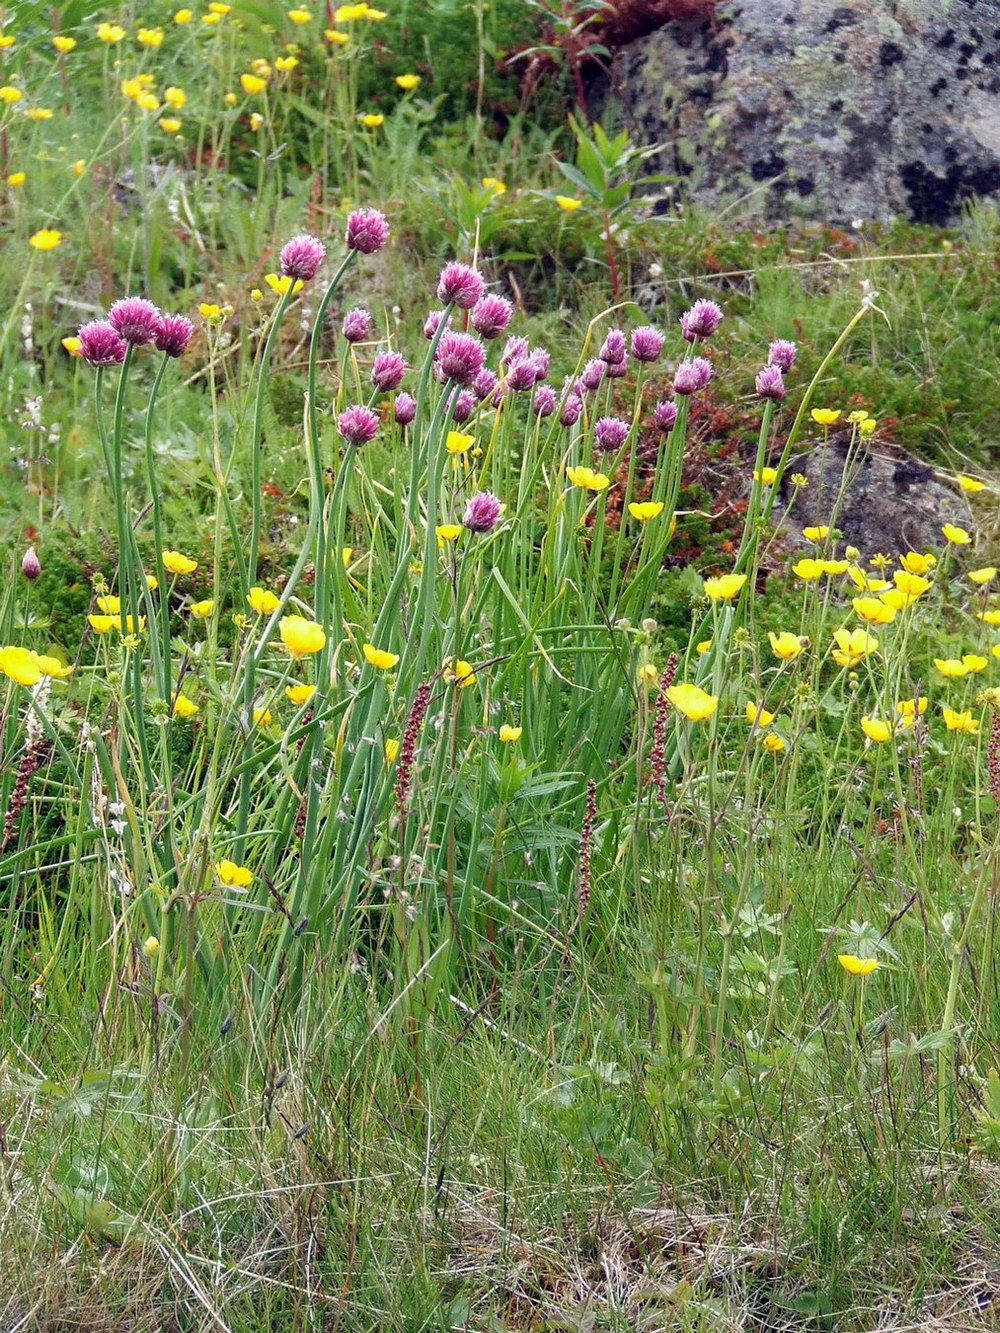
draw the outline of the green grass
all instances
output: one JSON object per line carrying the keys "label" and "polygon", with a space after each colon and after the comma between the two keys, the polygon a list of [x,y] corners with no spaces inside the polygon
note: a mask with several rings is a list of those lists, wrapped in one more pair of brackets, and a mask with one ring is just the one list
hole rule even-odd
{"label": "green grass", "polygon": [[[2,111],[6,188],[0,293],[10,314],[0,345],[4,411],[2,640],[73,665],[66,679],[18,684],[16,658],[2,653],[2,978],[0,1310],[10,1329],[414,1331],[976,1329],[995,1323],[998,1131],[996,921],[998,783],[995,631],[975,616],[991,599],[965,577],[997,550],[988,440],[997,411],[997,214],[983,204],[955,234],[896,225],[849,237],[828,228],[751,229],[646,201],[627,141],[570,133],[530,109],[487,138],[487,118],[445,118],[444,54],[420,63],[421,88],[383,96],[381,127],[356,122],[391,53],[371,51],[378,20],[343,50],[290,27],[281,9],[238,7],[213,28],[169,24],[161,48],[99,45],[88,19],[68,5],[56,16],[80,46],[54,63],[47,12],[12,18],[2,78],[52,119]],[[988,483],[973,501],[975,545],[938,550],[930,587],[853,667],[830,660],[833,630],[859,627],[846,574],[800,581],[752,473],[758,444],[773,463],[790,437],[817,435],[808,407],[869,408],[883,437]],[[654,322],[668,333],[663,361],[600,386],[576,428],[532,417],[526,393],[471,418],[472,451],[447,452],[446,389],[430,375],[422,329],[443,260],[469,260],[516,305],[510,331],[549,348],[555,389],[598,350],[609,326]],[[96,375],[60,343],[117,297],[141,291],[196,322],[192,347],[157,380],[158,353]],[[710,349],[717,376],[665,439],[648,422],[686,348],[675,330],[679,312],[709,295],[727,316]],[[337,438],[337,413],[368,398],[371,356],[389,343],[407,356],[419,424],[403,432],[382,393],[378,436],[357,450]],[[283,300],[265,284],[284,239],[305,227],[329,244],[322,278]],[[143,68],[189,93],[179,138],[119,94],[119,81]],[[349,211],[384,207],[393,231],[387,248],[352,261],[322,309]],[[800,345],[785,403],[763,409],[752,382],[774,336]],[[254,58],[274,59],[292,39],[300,66],[271,79],[256,132],[251,97],[222,101]],[[495,530],[435,539],[487,487],[508,506]],[[860,728],[918,693],[931,701],[924,721],[876,744]],[[279,617],[293,611],[325,627],[323,649],[296,660],[281,648]],[[88,622],[109,593],[148,622],[132,644]],[[689,721],[666,693],[671,672],[718,700],[711,717]],[[604,412],[633,424],[621,457],[593,454],[592,421]],[[342,313],[361,303],[374,313],[373,341],[351,349],[338,334]],[[751,576],[732,602],[706,598],[702,576],[739,568]],[[986,668],[948,680],[933,660],[982,654]],[[625,508],[634,496],[662,498],[666,511],[641,526]],[[772,654],[769,631],[809,638],[793,661]],[[573,486],[566,468],[604,469],[606,491]],[[977,734],[945,728],[943,706],[970,711]],[[42,226],[64,233],[58,248],[36,253],[26,242]],[[273,616],[246,605],[251,585],[282,599]],[[870,976],[849,976],[837,955],[879,960]],[[183,551],[198,569],[169,575],[161,550]],[[223,859],[248,868],[250,885],[225,883]],[[387,672],[368,663],[365,643],[397,656]],[[775,714],[767,729],[750,728],[748,700]],[[29,543],[42,560],[36,582],[19,573]],[[318,686],[303,706],[284,695],[291,682]],[[170,712],[178,690],[198,704],[191,719]],[[457,657],[476,677],[461,687],[446,670]]]}

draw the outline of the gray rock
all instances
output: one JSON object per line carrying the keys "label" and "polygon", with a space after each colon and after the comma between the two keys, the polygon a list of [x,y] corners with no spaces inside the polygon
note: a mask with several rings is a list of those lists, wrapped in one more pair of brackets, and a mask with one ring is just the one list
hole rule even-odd
{"label": "gray rock", "polygon": [[773,219],[795,216],[842,222],[905,215],[915,221],[944,225],[955,221],[965,200],[975,196],[1000,196],[1000,0],[725,0],[711,19],[676,21],[618,51],[607,84],[624,120],[642,142],[668,144],[657,169],[681,176],[681,192],[715,208],[739,201],[734,212]]}
{"label": "gray rock", "polygon": [[[874,439],[853,442],[850,432],[841,431],[795,455],[785,470],[781,487],[780,511],[789,510],[782,526],[792,541],[807,544],[800,534],[804,526],[829,525],[842,531],[844,544],[856,546],[864,556],[882,553],[895,556],[910,551],[940,550],[944,543],[941,528],[946,523],[969,527],[971,510],[963,493],[934,469],[897,446]],[[797,472],[807,477],[807,486],[795,486],[788,478]]]}

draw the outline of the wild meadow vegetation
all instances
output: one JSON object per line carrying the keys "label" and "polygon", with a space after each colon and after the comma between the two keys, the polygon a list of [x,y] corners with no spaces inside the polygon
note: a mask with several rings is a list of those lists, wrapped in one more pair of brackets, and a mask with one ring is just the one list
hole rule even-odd
{"label": "wild meadow vegetation", "polygon": [[[990,452],[997,411],[1000,222],[984,204],[953,234],[914,228],[758,227],[681,208],[628,131],[565,120],[558,43],[535,101],[522,99],[506,54],[548,40],[528,6],[290,9],[254,2],[95,11],[70,3],[8,8],[0,42],[2,488],[8,569],[2,595],[0,1222],[2,1326],[14,1330],[587,1330],[972,1329],[996,1325],[1000,1149],[997,938],[1000,812],[1000,597]],[[855,452],[882,439],[915,450],[953,487],[954,512],[928,550],[856,550],[837,530],[840,495],[803,531],[787,521],[796,451],[837,435]]]}

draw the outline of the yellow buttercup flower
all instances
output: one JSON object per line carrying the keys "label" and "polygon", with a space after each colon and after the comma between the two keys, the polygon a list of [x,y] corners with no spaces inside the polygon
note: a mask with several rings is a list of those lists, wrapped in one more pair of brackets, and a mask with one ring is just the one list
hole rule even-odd
{"label": "yellow buttercup flower", "polygon": [[890,724],[880,719],[868,717],[861,717],[861,727],[865,735],[874,743],[884,743],[892,737],[892,728]]}
{"label": "yellow buttercup flower", "polygon": [[189,607],[190,614],[198,618],[207,618],[212,614],[215,608],[215,603],[214,599],[205,599],[191,603]]}
{"label": "yellow buttercup flower", "polygon": [[808,540],[812,542],[818,542],[828,538],[830,531],[830,527],[825,526],[814,526],[803,528],[803,535]]}
{"label": "yellow buttercup flower", "polygon": [[161,27],[151,28],[140,27],[137,32],[136,37],[141,44],[154,48],[159,46],[163,42],[164,33]]}
{"label": "yellow buttercup flower", "polygon": [[114,44],[124,39],[126,35],[125,29],[118,25],[107,22],[101,22],[98,26],[96,33],[99,40],[108,44]]}
{"label": "yellow buttercup flower", "polygon": [[475,441],[475,437],[456,431],[449,431],[446,438],[445,445],[447,452],[454,454],[462,454],[468,451]]}
{"label": "yellow buttercup flower", "polygon": [[223,98],[224,104],[228,106],[235,106],[239,100],[234,92],[227,92]]}
{"label": "yellow buttercup flower", "polygon": [[774,719],[774,714],[766,709],[762,704],[757,704],[748,700],[745,706],[745,714],[748,722],[760,728],[765,728],[771,725]]}
{"label": "yellow buttercup flower", "polygon": [[700,641],[695,645],[697,653],[702,654],[706,653],[712,648],[712,639]]}
{"label": "yellow buttercup flower", "polygon": [[421,80],[420,76],[412,73],[408,73],[396,77],[394,81],[398,87],[405,91],[412,91],[420,84]]}
{"label": "yellow buttercup flower", "polygon": [[504,724],[500,726],[498,733],[499,740],[504,743],[513,743],[519,740],[523,732],[523,727]]}
{"label": "yellow buttercup flower", "polygon": [[815,408],[810,411],[811,418],[816,424],[826,426],[831,425],[837,422],[841,415],[841,411],[829,409]]}
{"label": "yellow buttercup flower", "polygon": [[879,961],[875,959],[864,959],[852,954],[838,954],[838,963],[849,975],[864,977],[874,972],[879,966]]}
{"label": "yellow buttercup flower", "polygon": [[819,561],[822,573],[829,576],[836,576],[846,572],[848,570],[850,562],[846,559],[828,559]]}
{"label": "yellow buttercup flower", "polygon": [[181,8],[173,14],[173,21],[177,24],[183,25],[190,22],[194,12],[188,8]]}
{"label": "yellow buttercup flower", "polygon": [[970,710],[958,712],[942,705],[942,713],[946,728],[950,731],[958,731],[973,735],[979,734],[979,721],[974,719]]}
{"label": "yellow buttercup flower", "polygon": [[156,95],[150,92],[142,92],[136,100],[136,104],[143,110],[154,112],[159,110],[160,103]]}
{"label": "yellow buttercup flower", "polygon": [[984,585],[993,579],[997,573],[997,567],[990,566],[967,572],[966,577],[978,585]]}
{"label": "yellow buttercup flower", "polygon": [[26,180],[26,174],[22,171],[18,171],[9,174],[6,179],[8,185],[15,188],[24,184]]}
{"label": "yellow buttercup flower", "polygon": [[210,12],[221,17],[227,15],[231,12],[231,5],[227,3],[223,3],[222,0],[213,0],[208,6]]}
{"label": "yellow buttercup flower", "polygon": [[82,352],[82,342],[77,336],[72,336],[61,339],[61,344],[66,351],[72,356],[79,356]]}
{"label": "yellow buttercup flower", "polygon": [[71,164],[71,170],[74,176],[78,177],[82,176],[86,168],[86,159],[78,159]]}
{"label": "yellow buttercup flower", "polygon": [[275,67],[281,72],[289,72],[295,69],[299,63],[298,59],[294,56],[281,56],[276,58],[275,63]]}
{"label": "yellow buttercup flower", "polygon": [[267,80],[258,76],[244,72],[240,77],[240,83],[243,91],[249,95],[256,95],[261,93],[267,88]]}
{"label": "yellow buttercup flower", "polygon": [[[249,126],[252,132],[258,132],[264,123],[264,118],[260,113],[254,112],[249,115]],[[258,289],[252,289],[251,294],[252,299],[257,300],[262,299],[263,293]]]}
{"label": "yellow buttercup flower", "polygon": [[778,474],[776,469],[772,467],[765,467],[758,471],[756,469],[753,473],[754,480],[765,486],[772,486],[776,482]]}
{"label": "yellow buttercup flower", "polygon": [[664,509],[663,502],[645,501],[647,502],[629,502],[628,509],[632,517],[641,522],[647,521],[658,516]]}
{"label": "yellow buttercup flower", "polygon": [[806,581],[816,580],[824,573],[823,562],[812,558],[807,557],[801,559],[792,567],[792,571],[797,577]]}
{"label": "yellow buttercup flower", "polygon": [[748,575],[732,573],[726,575],[705,579],[703,585],[703,592],[710,598],[714,600],[729,600],[736,596],[746,583]]}
{"label": "yellow buttercup flower", "polygon": [[24,113],[27,118],[37,121],[44,121],[52,118],[54,113],[51,109],[38,107],[27,109]]}
{"label": "yellow buttercup flower", "polygon": [[287,16],[294,24],[303,25],[310,22],[312,18],[311,12],[302,8],[298,8],[287,11]]}
{"label": "yellow buttercup flower", "polygon": [[658,680],[658,673],[654,664],[650,663],[643,663],[638,666],[636,674],[639,683],[649,686],[656,685]]}
{"label": "yellow buttercup flower", "polygon": [[48,251],[60,246],[62,239],[62,232],[52,229],[42,229],[33,234],[29,239],[29,244],[34,248],[40,251]]}
{"label": "yellow buttercup flower", "polygon": [[896,608],[876,598],[870,597],[852,598],[852,605],[856,613],[869,624],[888,624],[896,617]]}
{"label": "yellow buttercup flower", "polygon": [[198,567],[198,562],[174,550],[167,550],[162,553],[162,563],[169,572],[178,575],[184,575],[195,571]]}
{"label": "yellow buttercup flower", "polygon": [[301,616],[289,615],[281,618],[279,622],[279,634],[283,644],[290,657],[296,660],[320,652],[326,644],[326,635],[322,626]]}
{"label": "yellow buttercup flower", "polygon": [[162,117],[158,122],[159,127],[166,133],[176,133],[180,131],[182,127],[182,123],[179,119],[167,117]]}
{"label": "yellow buttercup flower", "polygon": [[246,601],[255,612],[261,615],[269,615],[275,611],[280,604],[280,599],[275,593],[258,586],[253,586],[246,595]]}
{"label": "yellow buttercup flower", "polygon": [[198,307],[199,313],[207,320],[211,322],[218,322],[222,317],[222,309],[218,304],[210,303],[200,303]]}
{"label": "yellow buttercup flower", "polygon": [[779,753],[785,749],[785,742],[780,736],[773,732],[769,732],[763,736],[762,741],[763,747],[771,753]]}
{"label": "yellow buttercup flower", "polygon": [[610,480],[605,474],[595,471],[588,467],[581,466],[579,467],[567,467],[566,476],[573,485],[596,492],[606,489],[610,484]]}
{"label": "yellow buttercup flower", "polygon": [[261,728],[265,728],[271,725],[273,720],[272,714],[269,708],[265,707],[259,707],[252,710],[252,720],[254,725]]}
{"label": "yellow buttercup flower", "polygon": [[120,598],[116,595],[109,594],[96,597],[97,605],[100,612],[113,615],[120,613],[121,607]]}
{"label": "yellow buttercup flower", "polygon": [[309,702],[315,692],[315,686],[308,684],[286,685],[285,692],[286,696],[291,702],[297,706],[302,706]]}
{"label": "yellow buttercup flower", "polygon": [[899,557],[899,562],[903,569],[911,574],[922,575],[927,574],[936,563],[936,557],[930,553],[923,554],[911,551]]}
{"label": "yellow buttercup flower", "polygon": [[53,45],[57,51],[63,54],[68,53],[74,49],[77,44],[77,40],[73,37],[61,35],[57,35],[52,38]]}
{"label": "yellow buttercup flower", "polygon": [[36,684],[42,679],[43,673],[32,651],[19,646],[0,647],[0,671],[10,679],[21,685],[32,686]]}
{"label": "yellow buttercup flower", "polygon": [[400,741],[396,738],[386,738],[384,745],[384,759],[387,764],[392,764],[398,756],[400,748]]}
{"label": "yellow buttercup flower", "polygon": [[110,632],[115,626],[115,621],[117,617],[109,614],[89,614],[87,618],[91,628],[96,634],[102,634]]}
{"label": "yellow buttercup flower", "polygon": [[969,476],[962,474],[957,474],[956,480],[961,489],[966,493],[973,494],[980,492],[985,488],[985,483]]}
{"label": "yellow buttercup flower", "polygon": [[709,694],[697,685],[684,683],[674,686],[668,687],[665,693],[670,703],[689,720],[696,721],[706,720],[714,714],[718,704],[718,697]]}
{"label": "yellow buttercup flower", "polygon": [[913,698],[897,702],[896,710],[903,720],[911,726],[916,715],[922,715],[926,713],[928,705],[928,698],[922,694],[918,700]]}
{"label": "yellow buttercup flower", "polygon": [[215,868],[219,880],[225,885],[233,887],[248,887],[253,881],[253,873],[246,867],[227,859],[216,863]]}
{"label": "yellow buttercup flower", "polygon": [[269,272],[265,277],[265,281],[272,291],[279,295],[283,295],[291,289],[296,293],[304,288],[304,281],[300,279],[294,280],[294,288],[292,276],[286,275],[279,275]]}
{"label": "yellow buttercup flower", "polygon": [[983,612],[976,613],[978,618],[988,625],[995,626],[1000,625],[1000,609],[989,609]]}
{"label": "yellow buttercup flower", "polygon": [[170,86],[164,89],[163,97],[165,102],[174,110],[181,110],[186,103],[187,96],[183,89],[175,86]]}
{"label": "yellow buttercup flower", "polygon": [[0,32],[0,50],[8,49],[14,46],[16,41],[14,36]]}
{"label": "yellow buttercup flower", "polygon": [[567,212],[572,212],[579,208],[582,204],[582,200],[559,194],[557,194],[554,199],[560,209]]}
{"label": "yellow buttercup flower", "polygon": [[173,702],[172,709],[173,713],[182,718],[187,718],[192,716],[199,711],[199,706],[188,697],[182,693],[178,693],[175,697]]}
{"label": "yellow buttercup flower", "polygon": [[367,643],[362,645],[363,655],[368,663],[379,670],[389,670],[396,666],[399,660],[399,655]]}
{"label": "yellow buttercup flower", "polygon": [[358,118],[361,124],[367,128],[376,128],[382,125],[384,121],[384,115],[377,113],[367,113],[358,116]]}
{"label": "yellow buttercup flower", "polygon": [[963,659],[935,659],[934,664],[937,670],[946,677],[957,678],[969,674],[970,668]]}
{"label": "yellow buttercup flower", "polygon": [[333,44],[346,45],[350,43],[350,38],[349,34],[333,29],[324,29],[324,37]]}
{"label": "yellow buttercup flower", "polygon": [[797,658],[808,644],[807,640],[786,630],[778,633],[769,632],[768,637],[772,651],[779,659],[788,661]]}
{"label": "yellow buttercup flower", "polygon": [[9,85],[0,86],[0,100],[9,106],[20,100],[24,96],[23,92],[19,89]]}
{"label": "yellow buttercup flower", "polygon": [[471,664],[462,659],[446,658],[444,665],[444,678],[460,688],[467,688],[475,682],[476,676]]}
{"label": "yellow buttercup flower", "polygon": [[836,646],[832,652],[833,659],[840,665],[846,667],[854,667],[867,655],[877,650],[879,644],[877,639],[865,630],[859,629],[851,631],[842,628],[835,631],[833,635]]}
{"label": "yellow buttercup flower", "polygon": [[507,188],[506,184],[497,178],[487,177],[483,177],[481,183],[484,189],[491,191],[494,195],[499,196],[506,192]]}
{"label": "yellow buttercup flower", "polygon": [[437,540],[438,547],[444,547],[447,542],[456,540],[461,534],[462,530],[462,525],[458,524],[447,524],[434,527]]}
{"label": "yellow buttercup flower", "polygon": [[968,671],[973,673],[981,671],[987,666],[988,662],[987,658],[976,654],[964,654],[962,660],[968,669]]}
{"label": "yellow buttercup flower", "polygon": [[947,541],[952,544],[961,545],[970,544],[972,539],[969,533],[965,529],[949,523],[943,526],[941,530]]}

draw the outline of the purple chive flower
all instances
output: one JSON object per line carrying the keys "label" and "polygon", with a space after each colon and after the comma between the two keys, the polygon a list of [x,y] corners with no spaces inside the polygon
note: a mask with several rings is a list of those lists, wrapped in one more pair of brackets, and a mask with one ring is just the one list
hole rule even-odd
{"label": "purple chive flower", "polygon": [[404,357],[396,352],[388,351],[376,355],[370,371],[370,379],[374,388],[382,392],[390,392],[396,390],[401,383],[407,367]]}
{"label": "purple chive flower", "polygon": [[441,379],[453,381],[462,385],[469,385],[483,367],[485,359],[485,348],[479,340],[466,333],[449,330],[441,336],[436,352],[436,368]]}
{"label": "purple chive flower", "polygon": [[532,350],[529,355],[528,360],[535,366],[536,372],[536,377],[538,381],[545,379],[548,376],[550,367],[550,355],[546,348],[539,347]]}
{"label": "purple chive flower", "polygon": [[787,394],[782,372],[779,366],[770,364],[758,372],[755,382],[756,393],[761,397],[778,401],[782,401]]}
{"label": "purple chive flower", "polygon": [[608,333],[600,350],[599,357],[605,363],[616,363],[624,361],[626,357],[626,343],[624,333],[618,329],[611,329]]}
{"label": "purple chive flower", "polygon": [[521,392],[531,389],[536,383],[539,377],[535,363],[529,358],[514,361],[510,366],[505,381],[506,388],[511,392]]}
{"label": "purple chive flower", "polygon": [[345,314],[342,325],[342,333],[346,340],[352,343],[362,342],[369,337],[371,329],[371,315],[365,308],[354,308]]}
{"label": "purple chive flower", "polygon": [[37,579],[41,573],[41,565],[37,555],[33,546],[30,546],[25,552],[22,559],[21,570],[24,577],[31,581]]}
{"label": "purple chive flower", "polygon": [[[445,316],[444,310],[430,311],[423,326],[423,332],[424,336],[428,341],[432,341]],[[446,328],[450,328],[450,316],[446,324]]]}
{"label": "purple chive flower", "polygon": [[453,304],[461,309],[472,309],[483,295],[485,285],[481,275],[469,265],[454,262],[445,265],[440,275],[437,290],[438,299],[447,304]]}
{"label": "purple chive flower", "polygon": [[595,423],[594,432],[594,441],[596,449],[606,452],[611,452],[621,448],[627,438],[630,428],[629,423],[613,417],[602,417]]}
{"label": "purple chive flower", "polygon": [[676,422],[678,411],[676,404],[672,401],[661,401],[655,405],[653,415],[653,423],[657,430],[665,434],[671,430]]}
{"label": "purple chive flower", "polygon": [[80,327],[77,334],[81,343],[80,355],[94,368],[120,364],[124,361],[128,344],[107,320],[90,321]]}
{"label": "purple chive flower", "polygon": [[584,366],[580,376],[579,383],[587,390],[594,391],[598,388],[604,377],[607,369],[606,363],[598,358],[590,361]]}
{"label": "purple chive flower", "polygon": [[517,361],[526,359],[529,354],[529,347],[527,339],[517,336],[509,336],[500,357],[500,366],[508,366]]}
{"label": "purple chive flower", "polygon": [[775,340],[770,344],[768,358],[768,365],[777,367],[785,374],[793,368],[797,354],[797,347],[795,343],[787,340]]}
{"label": "purple chive flower", "polygon": [[345,241],[347,248],[366,254],[374,253],[384,247],[389,237],[389,227],[385,216],[381,211],[373,209],[360,209],[352,212],[347,219]]}
{"label": "purple chive flower", "polygon": [[532,402],[532,413],[536,416],[542,418],[547,417],[553,413],[556,403],[556,396],[555,391],[551,386],[543,384],[537,387]]}
{"label": "purple chive flower", "polygon": [[504,297],[493,294],[486,294],[478,300],[472,310],[471,321],[472,327],[483,337],[489,339],[497,337],[505,331],[513,314],[513,304]]}
{"label": "purple chive flower", "polygon": [[610,379],[615,378],[622,378],[626,376],[628,372],[628,363],[624,360],[611,362],[606,363],[606,377]]}
{"label": "purple chive flower", "polygon": [[193,323],[182,315],[161,315],[158,328],[154,340],[155,348],[171,357],[180,357],[184,352],[193,333]]}
{"label": "purple chive flower", "polygon": [[487,399],[497,386],[497,376],[489,368],[483,368],[474,378],[471,383],[472,390],[480,401]]}
{"label": "purple chive flower", "polygon": [[412,396],[405,392],[401,392],[396,395],[394,403],[394,417],[397,424],[401,426],[406,426],[413,422],[416,414],[416,402]]}
{"label": "purple chive flower", "polygon": [[658,329],[652,326],[639,326],[632,331],[630,343],[632,356],[639,362],[648,363],[656,362],[661,354],[665,340],[665,335]]}
{"label": "purple chive flower", "polygon": [[337,419],[338,432],[347,444],[358,447],[372,440],[378,432],[380,422],[376,413],[370,409],[360,406],[352,406],[340,414]]}
{"label": "purple chive flower", "polygon": [[288,241],[280,251],[280,268],[282,275],[291,277],[295,280],[309,281],[314,278],[325,256],[326,250],[322,242],[308,234],[300,234]]}
{"label": "purple chive flower", "polygon": [[712,379],[714,371],[711,362],[704,358],[696,357],[680,363],[675,373],[673,384],[675,394],[689,395],[704,389]]}
{"label": "purple chive flower", "polygon": [[469,530],[476,533],[484,533],[490,531],[497,523],[500,517],[502,506],[498,498],[491,491],[480,491],[469,499],[461,523]]}
{"label": "purple chive flower", "polygon": [[683,338],[690,343],[710,337],[716,332],[723,318],[723,312],[715,301],[700,299],[695,302],[689,310],[683,313],[679,320]]}
{"label": "purple chive flower", "polygon": [[152,302],[140,297],[128,297],[115,302],[108,311],[107,321],[126,343],[136,346],[146,345],[153,342],[160,322],[160,312]]}
{"label": "purple chive flower", "polygon": [[578,394],[570,393],[562,402],[560,414],[560,424],[564,427],[569,427],[577,424],[583,409],[583,400]]}
{"label": "purple chive flower", "polygon": [[456,397],[452,409],[452,419],[460,425],[467,421],[472,414],[476,401],[474,396],[468,389],[462,389]]}

